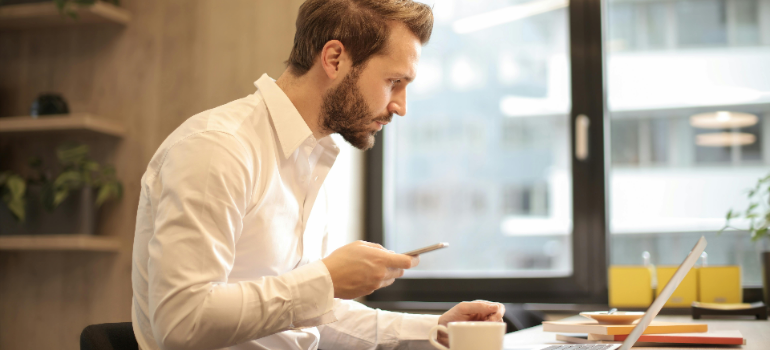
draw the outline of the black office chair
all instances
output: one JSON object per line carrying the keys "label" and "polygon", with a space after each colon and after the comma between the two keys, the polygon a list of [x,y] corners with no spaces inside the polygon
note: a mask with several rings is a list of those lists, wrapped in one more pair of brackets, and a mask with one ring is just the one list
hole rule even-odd
{"label": "black office chair", "polygon": [[88,326],[82,331],[80,339],[80,350],[138,350],[138,345],[133,330],[131,322],[123,322],[121,323],[110,323],[91,325]]}
{"label": "black office chair", "polygon": [[507,332],[512,332],[540,325],[545,319],[545,314],[538,311],[528,310],[524,308],[523,304],[505,304],[506,310],[505,309],[504,321],[507,326]]}

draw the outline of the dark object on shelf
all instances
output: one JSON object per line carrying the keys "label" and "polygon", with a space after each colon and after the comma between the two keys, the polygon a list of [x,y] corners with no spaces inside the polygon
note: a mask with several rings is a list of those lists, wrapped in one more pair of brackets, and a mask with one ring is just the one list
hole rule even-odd
{"label": "dark object on shelf", "polygon": [[69,112],[68,105],[62,96],[54,93],[48,93],[42,94],[32,103],[30,114],[32,117],[36,117],[46,115],[68,114]]}
{"label": "dark object on shelf", "polygon": [[131,322],[123,322],[121,323],[112,323],[89,325],[82,331],[80,339],[80,350],[135,350],[139,348],[133,330]]}
{"label": "dark object on shelf", "polygon": [[739,309],[717,309],[701,307],[694,305],[692,307],[692,315],[693,319],[700,319],[704,316],[751,316],[756,317],[757,320],[768,320],[768,311],[766,305],[762,302],[756,302],[750,304],[748,307]]}

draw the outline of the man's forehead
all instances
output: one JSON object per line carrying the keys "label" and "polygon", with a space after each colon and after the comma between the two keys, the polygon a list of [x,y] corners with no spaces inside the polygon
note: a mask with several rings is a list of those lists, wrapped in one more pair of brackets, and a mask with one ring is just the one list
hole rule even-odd
{"label": "man's forehead", "polygon": [[399,74],[412,79],[415,75],[421,52],[421,44],[418,38],[404,26],[393,26],[387,47],[382,54],[372,58],[386,67],[388,72],[392,74]]}

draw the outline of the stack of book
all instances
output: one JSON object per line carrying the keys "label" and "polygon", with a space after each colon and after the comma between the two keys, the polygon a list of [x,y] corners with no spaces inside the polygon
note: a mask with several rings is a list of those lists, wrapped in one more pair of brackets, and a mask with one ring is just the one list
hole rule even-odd
{"label": "stack of book", "polygon": [[[646,329],[644,333],[637,342],[637,346],[641,343],[696,344],[729,345],[745,345],[746,341],[740,332],[736,330],[718,331],[709,331],[706,324],[659,322],[653,321]],[[556,340],[572,343],[583,343],[602,344],[619,343],[625,340],[628,335],[634,328],[635,324],[620,325],[606,324],[601,324],[594,320],[576,322],[552,321],[543,322],[543,330],[547,332],[557,332]]]}

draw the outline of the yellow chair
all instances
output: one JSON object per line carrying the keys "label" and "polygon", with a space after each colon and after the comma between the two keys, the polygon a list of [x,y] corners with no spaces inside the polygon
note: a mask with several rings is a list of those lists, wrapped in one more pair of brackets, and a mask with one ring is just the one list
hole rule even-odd
{"label": "yellow chair", "polygon": [[[683,308],[689,308],[694,301],[698,301],[698,277],[697,268],[692,268],[687,274],[684,279],[666,303],[664,307]],[[657,278],[657,288],[655,294],[656,298],[674,274],[678,268],[678,266],[658,266],[656,270]]]}
{"label": "yellow chair", "polygon": [[653,299],[652,282],[652,272],[650,267],[640,266],[610,266],[608,275],[609,283],[609,305],[612,307],[633,307],[646,308],[651,304]]}
{"label": "yellow chair", "polygon": [[699,296],[698,301],[708,303],[743,303],[743,294],[741,278],[741,270],[740,266],[708,266],[699,268],[698,273],[698,288]]}

